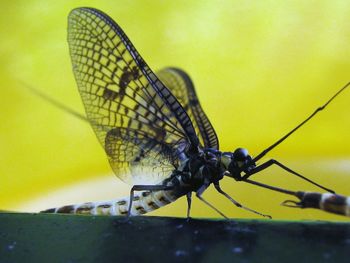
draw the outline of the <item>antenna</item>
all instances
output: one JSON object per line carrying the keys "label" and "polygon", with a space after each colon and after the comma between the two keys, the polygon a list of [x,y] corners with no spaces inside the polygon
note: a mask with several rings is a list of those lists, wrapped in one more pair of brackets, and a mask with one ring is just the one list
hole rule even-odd
{"label": "antenna", "polygon": [[27,84],[21,81],[20,81],[24,87],[25,87],[32,92],[32,93],[41,98],[52,104],[58,108],[84,121],[89,122],[89,120],[83,115],[72,109],[55,99],[42,92],[35,88],[30,86]]}
{"label": "antenna", "polygon": [[273,144],[264,150],[253,159],[252,162],[256,162],[259,160],[274,148],[284,141],[286,139],[301,127],[317,114],[319,112],[325,109],[328,104],[332,101],[342,92],[348,87],[350,86],[350,82],[349,82],[344,86],[334,95],[323,105],[319,107],[308,117],[293,129],[277,141]]}

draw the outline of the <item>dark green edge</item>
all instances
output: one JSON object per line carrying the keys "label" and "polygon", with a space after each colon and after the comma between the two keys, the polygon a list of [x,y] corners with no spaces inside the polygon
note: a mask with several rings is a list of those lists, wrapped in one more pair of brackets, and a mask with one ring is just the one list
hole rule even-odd
{"label": "dark green edge", "polygon": [[296,262],[348,262],[350,257],[350,223],[344,222],[310,221],[282,221],[263,219],[256,220],[246,219],[192,219],[188,221],[183,218],[146,216],[133,217],[128,220],[123,217],[66,215],[47,214],[5,213],[0,213],[0,262],[134,262],[138,261],[145,262]]}

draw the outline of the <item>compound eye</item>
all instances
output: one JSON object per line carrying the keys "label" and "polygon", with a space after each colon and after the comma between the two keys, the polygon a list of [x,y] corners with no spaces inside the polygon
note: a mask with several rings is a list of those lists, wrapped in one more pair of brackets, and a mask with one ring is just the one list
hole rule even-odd
{"label": "compound eye", "polygon": [[236,161],[242,161],[246,160],[249,155],[247,150],[243,148],[238,148],[233,152],[233,156]]}

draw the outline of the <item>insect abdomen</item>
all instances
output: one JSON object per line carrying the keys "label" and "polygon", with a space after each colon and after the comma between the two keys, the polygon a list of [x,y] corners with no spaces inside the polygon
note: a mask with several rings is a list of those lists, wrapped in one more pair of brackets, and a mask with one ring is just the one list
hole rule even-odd
{"label": "insect abdomen", "polygon": [[[128,211],[130,198],[128,197],[118,199],[109,201],[95,202],[89,202],[80,204],[63,206],[61,207],[48,209],[40,212],[43,213],[53,213],[76,214],[105,215],[127,215]],[[135,193],[131,209],[131,215],[139,215],[147,213],[157,209],[170,203],[179,198],[170,191],[158,191],[154,192],[146,191],[141,191],[136,193]]]}
{"label": "insect abdomen", "polygon": [[327,193],[322,193],[324,194],[313,192],[298,192],[299,197],[301,201],[298,204],[299,207],[304,208],[317,208],[329,212],[343,215],[350,216],[350,197],[335,194]]}

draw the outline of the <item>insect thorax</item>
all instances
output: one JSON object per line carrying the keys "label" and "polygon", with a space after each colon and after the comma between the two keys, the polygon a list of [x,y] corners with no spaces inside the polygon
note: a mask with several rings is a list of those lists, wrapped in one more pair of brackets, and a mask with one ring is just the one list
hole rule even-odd
{"label": "insect thorax", "polygon": [[201,186],[205,185],[209,186],[210,183],[213,183],[222,179],[224,173],[227,169],[229,163],[231,159],[227,154],[214,149],[209,148],[205,148],[197,154],[190,156],[181,162],[180,166],[175,170],[173,172],[171,176],[166,183],[178,186],[176,190],[184,194],[190,191],[194,191],[198,190]]}

